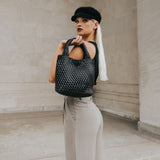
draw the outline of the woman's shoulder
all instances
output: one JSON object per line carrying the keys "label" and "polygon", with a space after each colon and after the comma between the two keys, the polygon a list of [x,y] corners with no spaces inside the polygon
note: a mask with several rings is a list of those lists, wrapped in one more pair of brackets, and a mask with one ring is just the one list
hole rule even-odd
{"label": "woman's shoulder", "polygon": [[85,44],[89,46],[93,49],[97,51],[98,50],[97,43],[94,41],[85,41]]}
{"label": "woman's shoulder", "polygon": [[[95,45],[93,43],[97,43],[92,41],[84,41],[85,44],[92,60],[94,58],[96,53],[96,48],[95,48]],[[93,43],[92,42],[93,42]]]}
{"label": "woman's shoulder", "polygon": [[[82,48],[79,46],[74,46],[69,54],[69,57],[75,59],[83,59],[83,53],[84,55]],[[85,47],[86,45],[87,50],[90,55],[91,59],[94,59],[96,54],[96,50],[95,46],[91,43],[87,41],[84,41]]]}

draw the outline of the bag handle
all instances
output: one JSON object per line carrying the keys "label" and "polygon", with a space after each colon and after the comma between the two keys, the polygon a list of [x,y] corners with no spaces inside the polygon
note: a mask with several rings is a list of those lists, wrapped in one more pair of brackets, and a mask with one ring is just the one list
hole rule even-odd
{"label": "bag handle", "polygon": [[[64,47],[64,50],[62,54],[65,55],[67,55],[68,57],[69,53],[69,46],[74,39],[77,39],[75,38],[71,38],[69,39],[68,39]],[[91,59],[90,55],[89,54],[85,44],[83,42],[80,46],[82,49],[84,53],[84,58],[90,58]]]}

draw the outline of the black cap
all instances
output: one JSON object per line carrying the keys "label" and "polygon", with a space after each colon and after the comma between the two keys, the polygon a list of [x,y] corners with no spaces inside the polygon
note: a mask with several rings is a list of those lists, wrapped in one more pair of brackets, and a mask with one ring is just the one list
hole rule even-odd
{"label": "black cap", "polygon": [[89,19],[94,19],[98,21],[100,24],[101,20],[101,16],[100,12],[95,9],[96,8],[90,7],[81,7],[77,8],[74,14],[71,18],[72,21],[75,21],[77,17],[81,17]]}

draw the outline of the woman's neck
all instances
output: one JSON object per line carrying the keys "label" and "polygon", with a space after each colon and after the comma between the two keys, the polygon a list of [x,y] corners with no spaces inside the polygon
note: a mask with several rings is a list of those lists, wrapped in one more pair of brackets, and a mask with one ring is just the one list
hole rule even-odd
{"label": "woman's neck", "polygon": [[82,39],[85,41],[91,41],[95,42],[94,35],[95,34],[91,35],[93,34],[88,35],[90,36],[86,35],[82,36]]}

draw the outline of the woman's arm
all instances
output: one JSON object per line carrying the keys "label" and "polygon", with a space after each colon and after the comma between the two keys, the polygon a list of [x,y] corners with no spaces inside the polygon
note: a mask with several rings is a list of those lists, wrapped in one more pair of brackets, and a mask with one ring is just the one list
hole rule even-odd
{"label": "woman's arm", "polygon": [[[57,49],[55,53],[51,64],[50,71],[49,75],[48,80],[50,83],[55,83],[55,73],[56,69],[57,57],[58,55],[62,55],[64,48],[65,45],[67,40],[62,40],[59,44]],[[82,44],[84,41],[83,41],[81,36],[77,36],[76,39],[73,40],[70,45],[76,45],[74,46],[78,45],[77,46]]]}

